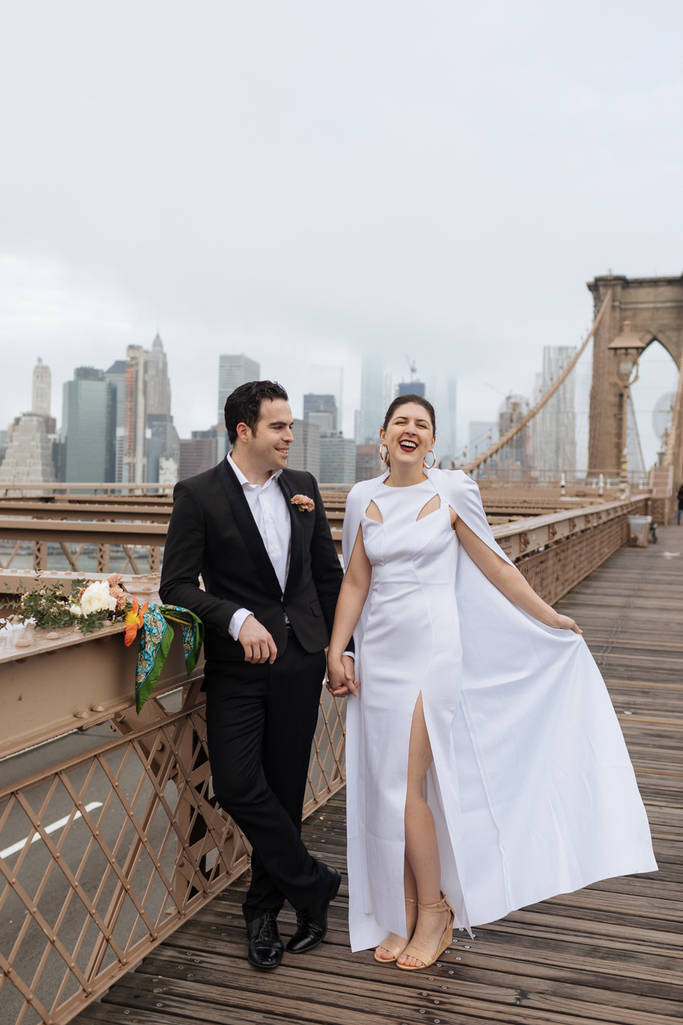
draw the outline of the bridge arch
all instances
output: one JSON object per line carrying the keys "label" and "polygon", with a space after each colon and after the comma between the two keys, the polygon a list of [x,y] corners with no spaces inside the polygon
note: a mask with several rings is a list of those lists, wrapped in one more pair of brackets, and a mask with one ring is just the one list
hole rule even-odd
{"label": "bridge arch", "polygon": [[[676,364],[668,348],[656,338],[646,344],[639,359],[637,380],[630,389],[632,408],[636,420],[638,436],[645,461],[645,468],[649,469],[664,452],[666,447],[662,432],[667,418],[670,430],[671,415],[667,416],[663,400],[668,397],[668,403],[675,401],[678,373]],[[662,406],[655,425],[655,408],[658,404]],[[629,445],[633,444],[633,437],[629,430]],[[629,447],[629,459],[633,458]]]}
{"label": "bridge arch", "polygon": [[[683,275],[675,277],[630,278],[614,275],[599,276],[587,285],[593,296],[596,315],[611,288],[611,298],[594,334],[593,367],[590,406],[589,450],[589,470],[618,477],[622,458],[623,418],[626,414],[624,391],[617,378],[618,353],[608,347],[624,330],[624,324],[629,321],[631,333],[647,348],[657,340],[673,359],[680,373],[683,366]],[[675,478],[680,481],[683,466],[683,453],[679,444],[674,454]],[[678,390],[680,406],[681,389],[680,385]]]}

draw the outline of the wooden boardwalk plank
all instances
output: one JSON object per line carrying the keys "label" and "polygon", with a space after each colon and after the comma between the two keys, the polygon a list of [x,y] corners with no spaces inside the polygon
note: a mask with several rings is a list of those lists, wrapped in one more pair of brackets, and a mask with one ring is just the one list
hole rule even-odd
{"label": "wooden boardwalk plank", "polygon": [[[585,626],[585,637],[607,680],[650,816],[660,872],[600,881],[577,893],[561,895],[475,930],[474,939],[459,931],[450,950],[426,973],[404,973],[375,963],[370,952],[350,953],[346,923],[348,896],[345,880],[330,913],[330,929],[325,943],[310,955],[289,956],[275,973],[259,973],[248,964],[240,903],[244,892],[237,885],[219,896],[158,947],[139,966],[75,1019],[81,1025],[194,1025],[199,1022],[234,1025],[485,1025],[670,1025],[683,1019],[683,578],[683,557],[666,557],[663,552],[683,552],[683,528],[660,528],[658,546],[621,550],[560,602],[561,608]],[[339,794],[304,823],[308,847],[332,864],[345,869],[344,794]],[[284,938],[295,930],[294,913],[285,909],[280,919]]]}

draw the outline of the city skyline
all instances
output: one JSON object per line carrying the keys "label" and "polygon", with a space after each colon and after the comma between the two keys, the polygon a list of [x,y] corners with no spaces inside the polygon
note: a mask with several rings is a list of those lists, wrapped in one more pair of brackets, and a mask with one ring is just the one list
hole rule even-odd
{"label": "city skyline", "polygon": [[[657,398],[667,391],[666,384],[670,378],[669,357],[656,343],[649,349],[641,360],[640,380],[634,385],[635,409],[646,468],[654,463],[659,446],[659,439],[655,436],[653,410]],[[448,460],[453,456],[460,462],[473,456],[471,429],[470,423],[480,421],[498,423],[500,401],[492,390],[487,409],[488,417],[476,417],[463,423],[463,418],[460,414],[457,437],[457,447],[454,451],[444,440],[446,433],[455,378],[438,380],[432,388],[427,383],[426,394],[434,402],[437,412],[437,448],[440,458]],[[577,466],[581,467],[585,462],[585,428],[581,422],[586,421],[589,383],[589,362],[584,361],[574,373],[577,380],[571,390],[576,394]],[[354,403],[354,393],[359,407],[362,401],[361,373],[358,365],[355,383],[348,367],[330,365],[326,367],[316,367],[317,375],[311,374],[311,380],[325,380],[320,375],[320,371],[327,370],[333,375],[326,380],[336,379],[340,381],[346,370],[347,390],[352,399],[346,399],[346,424],[340,418],[345,438],[354,437],[354,417],[349,410],[349,405]],[[16,394],[21,394],[21,383],[29,400],[28,406],[23,412],[30,412],[35,398],[36,380],[35,376],[37,371],[52,381],[52,405],[53,419],[57,420],[58,430],[63,430],[61,408],[57,417],[53,417],[56,411],[54,393],[60,392],[66,382],[60,382],[42,357],[38,357],[25,381],[17,381]],[[120,384],[124,382],[126,360],[115,360],[105,373],[105,377],[115,383],[119,374],[118,402],[119,408],[117,422],[121,423],[123,394]],[[201,422],[192,424],[185,420],[185,426],[177,430],[179,417],[175,417],[177,436],[187,440],[215,427],[206,416]],[[173,377],[173,360],[168,358],[158,330],[149,349],[150,357],[156,350],[157,358],[163,359],[163,376],[167,375],[170,382]],[[288,387],[294,418],[301,420],[304,416],[304,405],[305,385],[300,379],[294,391]],[[541,349],[538,366],[526,393],[507,391],[508,395],[523,394],[530,399],[538,394],[538,385],[543,375],[543,360],[547,358],[547,346]],[[409,376],[402,371],[399,360],[399,369],[395,376],[388,371],[384,372],[391,385],[387,393],[390,401],[396,392],[402,377]],[[118,440],[116,479],[121,480],[122,439],[119,435]],[[217,368],[207,390],[217,395],[219,376]],[[172,387],[167,381],[162,387],[167,389],[167,403],[163,408],[170,408],[170,395]],[[181,386],[174,394],[180,396],[174,404],[182,409],[183,397]],[[644,395],[649,395],[647,402],[653,405],[649,408],[642,408]],[[5,421],[9,426],[22,412],[18,412]],[[208,395],[204,406],[206,410],[213,405]],[[460,390],[455,399],[460,413]],[[131,349],[143,351],[145,345],[136,345]],[[67,381],[72,378],[76,368],[72,368]],[[257,359],[250,364],[260,366]],[[264,368],[260,376],[268,376]],[[477,445],[479,455],[483,449]],[[162,429],[158,424],[157,433]],[[20,408],[18,403],[14,408]],[[0,418],[3,412],[0,408]]]}
{"label": "city skyline", "polygon": [[[352,434],[363,353],[380,355],[395,381],[405,380],[407,354],[431,398],[437,378],[458,377],[458,445],[465,445],[469,420],[494,420],[499,396],[531,393],[544,345],[577,346],[594,315],[586,282],[603,273],[643,276],[680,273],[682,135],[672,129],[683,113],[683,80],[678,53],[683,7],[671,0],[549,4],[544,0],[408,3],[292,0],[286,5],[206,0],[201,9],[149,0],[145,4],[73,1],[65,6],[43,5],[37,20],[30,5],[10,4],[3,19],[0,64],[9,102],[0,107],[0,132],[4,146],[0,265],[0,423],[30,408],[29,375],[39,355],[49,365],[57,388],[81,365],[107,366],[134,344],[149,345],[158,329],[168,350],[174,413],[180,435],[211,423],[207,403],[216,408],[215,369],[219,353],[243,352],[260,362],[263,374],[283,381],[298,412],[304,391],[326,391],[307,379],[309,367],[327,364],[344,367],[342,430]],[[676,387],[671,361],[662,365],[664,381],[640,406],[649,418],[660,396]]]}

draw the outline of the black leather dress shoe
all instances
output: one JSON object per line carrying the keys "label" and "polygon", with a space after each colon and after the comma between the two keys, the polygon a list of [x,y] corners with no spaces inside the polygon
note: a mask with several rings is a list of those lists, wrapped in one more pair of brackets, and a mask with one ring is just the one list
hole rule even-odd
{"label": "black leather dress shoe", "polygon": [[338,893],[341,881],[341,875],[339,871],[329,866],[325,866],[325,881],[321,890],[321,895],[312,902],[305,908],[297,912],[298,929],[288,942],[286,948],[290,953],[302,953],[310,950],[322,942],[327,932],[327,917],[329,906]]}
{"label": "black leather dress shoe", "polygon": [[282,961],[284,949],[280,936],[276,916],[271,912],[267,912],[246,924],[249,939],[248,948],[248,959],[251,964],[260,969],[269,969],[277,967]]}

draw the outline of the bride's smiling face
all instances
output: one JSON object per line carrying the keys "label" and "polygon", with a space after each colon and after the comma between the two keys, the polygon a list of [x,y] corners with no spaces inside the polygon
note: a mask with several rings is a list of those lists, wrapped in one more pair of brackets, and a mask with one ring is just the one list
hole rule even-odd
{"label": "bride's smiling face", "polygon": [[432,449],[435,439],[432,422],[428,411],[418,403],[409,402],[397,407],[385,428],[380,429],[380,441],[387,446],[390,464],[395,467],[399,465],[421,465],[428,452]]}

